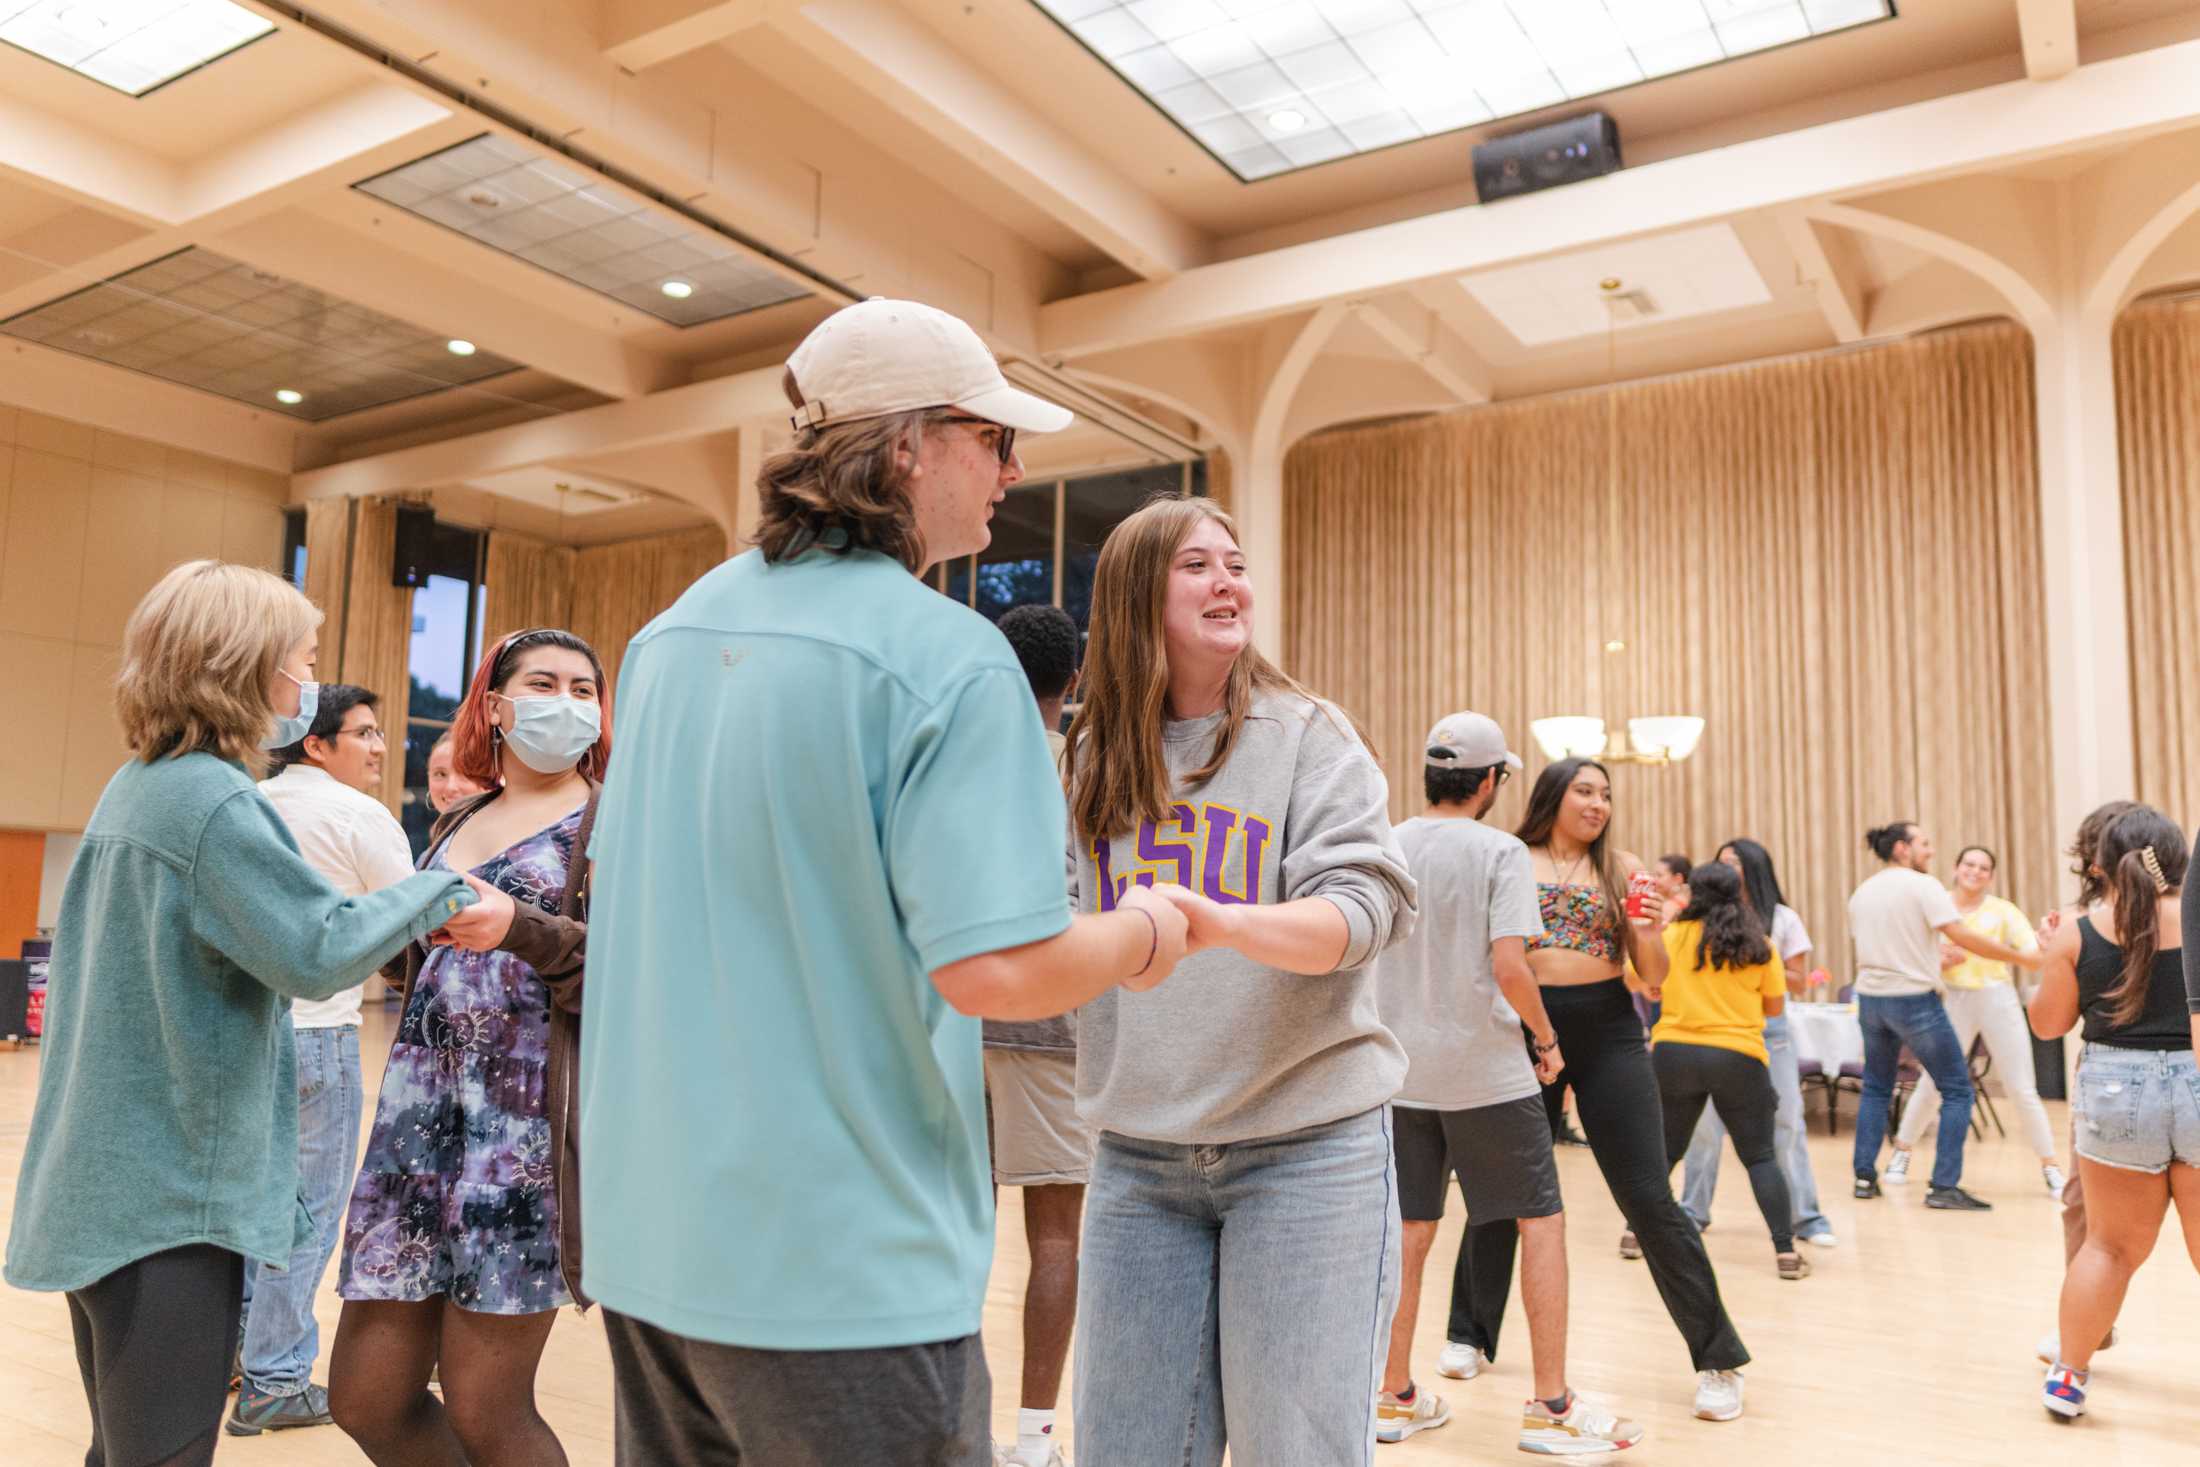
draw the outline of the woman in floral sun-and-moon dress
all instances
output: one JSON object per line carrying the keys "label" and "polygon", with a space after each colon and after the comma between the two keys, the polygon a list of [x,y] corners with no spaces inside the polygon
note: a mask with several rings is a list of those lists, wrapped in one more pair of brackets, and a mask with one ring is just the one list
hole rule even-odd
{"label": "woman in floral sun-and-moon dress", "polygon": [[[534,1375],[559,1306],[588,1303],[580,1291],[577,1137],[573,1090],[586,933],[587,843],[609,747],[607,698],[601,664],[583,640],[545,628],[509,636],[486,654],[454,722],[454,766],[489,792],[453,808],[438,823],[421,867],[463,873],[482,901],[408,956],[405,999],[344,1232],[339,1291],[346,1300],[331,1366],[331,1411],[377,1467],[435,1463],[564,1464],[566,1454],[534,1406]],[[427,1392],[430,1372],[440,1364],[443,1399]]]}
{"label": "woman in floral sun-and-moon dress", "polygon": [[[348,1299],[419,1302],[441,1294],[463,1309],[502,1315],[536,1313],[574,1302],[560,1274],[546,1085],[552,994],[533,969],[507,950],[475,952],[444,946],[428,959],[408,1000],[384,1075],[376,1119],[350,1205],[341,1292]],[[556,917],[581,816],[578,810],[476,868],[473,876]],[[442,845],[427,855],[422,869],[444,869]]]}

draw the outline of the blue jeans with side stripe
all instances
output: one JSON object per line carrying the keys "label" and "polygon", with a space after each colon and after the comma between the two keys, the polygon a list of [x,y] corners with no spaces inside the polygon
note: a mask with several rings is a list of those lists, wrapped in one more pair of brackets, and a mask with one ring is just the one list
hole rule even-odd
{"label": "blue jeans with side stripe", "polygon": [[1374,1408],[1399,1286],[1400,1225],[1388,1107],[1285,1135],[1211,1146],[1154,1142],[1101,1133],[1088,1186],[1080,1267],[1075,1393],[1078,1467],[1217,1467],[1226,1448],[1247,1467],[1365,1467],[1374,1453]]}

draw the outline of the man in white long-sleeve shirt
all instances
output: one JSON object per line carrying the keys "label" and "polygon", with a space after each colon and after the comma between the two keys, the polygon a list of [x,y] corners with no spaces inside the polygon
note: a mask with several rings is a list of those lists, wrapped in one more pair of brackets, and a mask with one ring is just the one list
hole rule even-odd
{"label": "man in white long-sleeve shirt", "polygon": [[[295,1247],[286,1268],[247,1266],[245,1321],[240,1351],[243,1382],[226,1430],[235,1435],[330,1423],[325,1389],[310,1382],[320,1340],[312,1304],[333,1249],[356,1163],[363,1094],[358,1037],[364,989],[356,986],[322,1002],[294,1002],[292,1016],[297,1048],[299,1196],[314,1225],[312,1236]],[[275,753],[279,772],[261,785],[310,865],[347,895],[358,896],[392,885],[413,873],[413,857],[401,824],[372,792],[381,786],[386,741],[376,715],[377,695],[357,686],[332,684],[320,687],[318,710],[306,738]]]}

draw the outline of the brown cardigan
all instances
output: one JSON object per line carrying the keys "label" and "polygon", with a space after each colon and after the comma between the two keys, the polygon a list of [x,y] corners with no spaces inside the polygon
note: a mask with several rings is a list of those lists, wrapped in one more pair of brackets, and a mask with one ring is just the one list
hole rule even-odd
{"label": "brown cardigan", "polygon": [[[585,857],[602,788],[592,783],[573,848],[568,877],[559,902],[560,915],[552,915],[529,902],[516,900],[513,922],[500,948],[525,962],[547,986],[552,1000],[546,1076],[546,1111],[552,1134],[553,1185],[558,1211],[558,1245],[561,1277],[574,1301],[585,1310],[592,1301],[581,1291],[581,1232],[577,1076],[591,862]],[[452,809],[438,819],[431,833],[430,854],[441,847],[464,822],[502,793],[493,790]],[[407,1003],[430,949],[417,942],[406,949],[401,997]]]}

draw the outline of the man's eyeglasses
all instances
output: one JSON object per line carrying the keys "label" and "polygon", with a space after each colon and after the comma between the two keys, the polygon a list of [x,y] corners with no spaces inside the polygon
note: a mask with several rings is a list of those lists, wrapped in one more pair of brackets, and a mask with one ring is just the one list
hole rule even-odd
{"label": "man's eyeglasses", "polygon": [[990,420],[970,415],[944,414],[937,420],[945,423],[971,425],[983,429],[990,429],[999,435],[996,447],[997,457],[1002,466],[1006,466],[1012,461],[1017,430]]}
{"label": "man's eyeglasses", "polygon": [[367,746],[387,745],[387,736],[380,727],[368,726],[359,728],[339,729],[335,737],[340,738],[349,735],[356,736]]}

